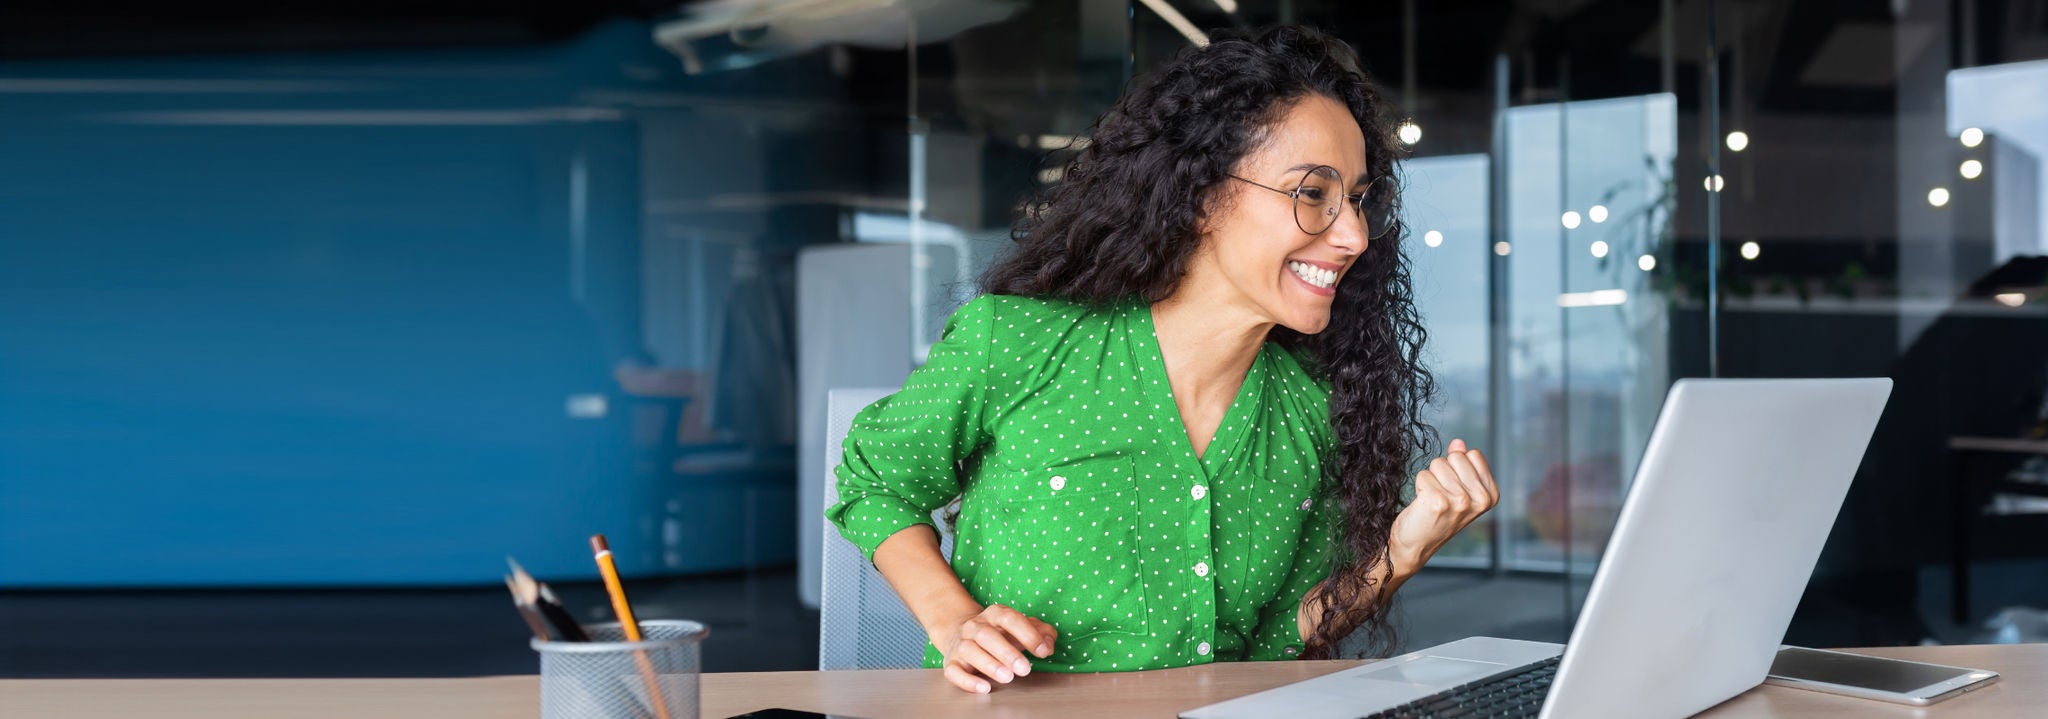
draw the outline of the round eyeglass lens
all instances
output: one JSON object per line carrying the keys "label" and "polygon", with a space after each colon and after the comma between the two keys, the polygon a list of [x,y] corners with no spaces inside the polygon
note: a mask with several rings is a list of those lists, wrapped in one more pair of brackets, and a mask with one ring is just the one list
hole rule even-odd
{"label": "round eyeglass lens", "polygon": [[1369,185],[1361,195],[1357,210],[1366,228],[1369,239],[1378,239],[1387,235],[1397,221],[1395,207],[1395,186],[1392,176],[1382,176]]}
{"label": "round eyeglass lens", "polygon": [[1320,166],[1307,172],[1294,191],[1295,214],[1299,228],[1307,234],[1319,234],[1332,227],[1345,204],[1340,177],[1336,169],[1326,166]]}

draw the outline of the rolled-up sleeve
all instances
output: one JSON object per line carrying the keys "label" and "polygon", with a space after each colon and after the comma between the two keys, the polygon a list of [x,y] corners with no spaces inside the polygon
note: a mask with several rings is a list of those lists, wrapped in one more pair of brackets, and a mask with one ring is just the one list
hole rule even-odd
{"label": "rolled-up sleeve", "polygon": [[995,320],[995,298],[982,295],[954,313],[924,366],[911,373],[902,390],[872,404],[857,415],[846,437],[842,462],[834,468],[840,500],[825,511],[829,521],[872,562],[878,545],[895,533],[916,524],[933,525],[932,512],[952,501],[962,491],[956,463],[974,454],[990,438],[985,423],[989,368]]}

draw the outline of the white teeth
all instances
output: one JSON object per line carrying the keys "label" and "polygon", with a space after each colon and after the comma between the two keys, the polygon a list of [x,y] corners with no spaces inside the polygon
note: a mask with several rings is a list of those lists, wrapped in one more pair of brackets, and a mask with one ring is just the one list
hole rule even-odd
{"label": "white teeth", "polygon": [[1325,269],[1297,261],[1287,263],[1288,268],[1299,277],[1318,288],[1330,288],[1336,280],[1337,275],[1335,271]]}

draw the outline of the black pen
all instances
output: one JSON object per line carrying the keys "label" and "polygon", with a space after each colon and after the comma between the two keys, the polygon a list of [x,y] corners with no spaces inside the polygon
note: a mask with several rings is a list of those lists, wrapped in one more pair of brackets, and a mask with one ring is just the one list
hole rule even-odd
{"label": "black pen", "polygon": [[566,610],[548,586],[532,577],[508,556],[507,562],[513,572],[511,580],[517,602],[535,608],[553,629],[556,639],[561,641],[586,642],[590,640],[587,634]]}

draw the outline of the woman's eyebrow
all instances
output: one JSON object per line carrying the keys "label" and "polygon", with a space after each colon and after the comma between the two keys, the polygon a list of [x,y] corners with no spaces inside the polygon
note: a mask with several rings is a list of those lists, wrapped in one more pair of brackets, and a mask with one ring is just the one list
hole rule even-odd
{"label": "woman's eyebrow", "polygon": [[[1331,166],[1326,163],[1312,162],[1302,162],[1284,170],[1282,175],[1290,175],[1294,173],[1310,170],[1319,167]],[[1362,174],[1355,178],[1352,187],[1356,189],[1365,187],[1370,184],[1370,179]]]}

